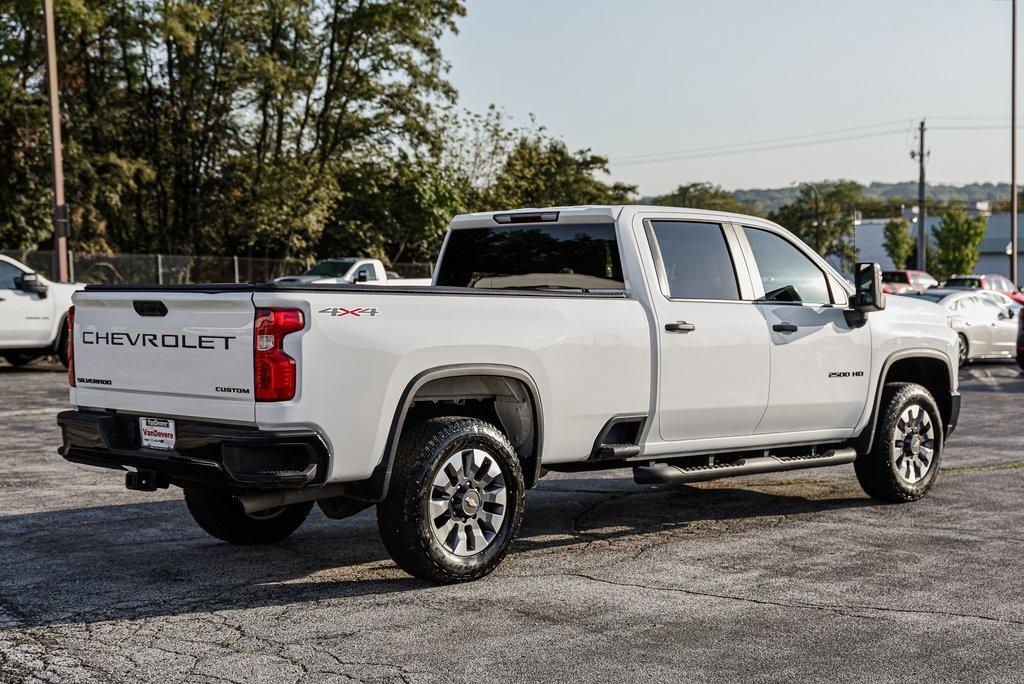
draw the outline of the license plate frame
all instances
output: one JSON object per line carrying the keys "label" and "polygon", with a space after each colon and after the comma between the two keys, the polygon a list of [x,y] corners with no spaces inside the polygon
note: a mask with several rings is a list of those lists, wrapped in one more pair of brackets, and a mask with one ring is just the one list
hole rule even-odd
{"label": "license plate frame", "polygon": [[162,451],[173,451],[176,444],[176,430],[175,421],[170,419],[146,417],[139,417],[139,425],[140,443],[143,448],[154,449]]}

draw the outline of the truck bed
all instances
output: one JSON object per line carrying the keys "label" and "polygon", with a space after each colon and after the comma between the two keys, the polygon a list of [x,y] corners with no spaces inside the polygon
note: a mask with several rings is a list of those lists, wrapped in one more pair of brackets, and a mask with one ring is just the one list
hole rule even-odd
{"label": "truck bed", "polygon": [[[424,370],[467,363],[523,369],[537,385],[547,424],[542,458],[548,463],[587,459],[597,436],[611,415],[648,413],[651,396],[651,355],[649,322],[641,303],[618,292],[540,291],[526,290],[273,283],[248,284],[143,286],[92,286],[75,297],[75,374],[80,380],[72,391],[72,404],[146,417],[188,419],[252,426],[264,430],[312,430],[323,436],[332,456],[328,482],[367,479],[381,459],[402,394]],[[292,400],[262,403],[253,398],[253,321],[256,309],[301,309],[304,329],[284,337],[283,351],[297,363],[297,394]],[[134,308],[136,302],[160,302],[167,306],[167,316],[142,316]],[[167,335],[168,346],[138,345],[141,335]],[[94,344],[97,334],[117,334],[101,345]],[[232,336],[227,347],[219,338]]]}

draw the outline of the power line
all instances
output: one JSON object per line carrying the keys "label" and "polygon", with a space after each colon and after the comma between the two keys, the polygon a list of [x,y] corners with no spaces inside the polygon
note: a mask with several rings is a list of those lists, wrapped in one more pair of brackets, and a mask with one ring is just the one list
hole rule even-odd
{"label": "power line", "polygon": [[836,137],[785,144],[751,146],[745,149],[727,149],[705,153],[676,153],[671,156],[666,156],[658,158],[637,159],[622,161],[612,161],[618,166],[625,166],[686,160],[701,159],[784,149],[790,149],[855,140],[878,137],[906,134],[906,128],[855,135]]}
{"label": "power line", "polygon": [[614,162],[622,162],[686,154],[715,151],[777,143],[794,140],[804,140],[810,138],[816,138],[838,134],[884,127],[908,122],[908,118],[853,127],[836,129],[814,133],[777,137],[747,142],[692,148],[680,150],[619,156],[610,158]]}

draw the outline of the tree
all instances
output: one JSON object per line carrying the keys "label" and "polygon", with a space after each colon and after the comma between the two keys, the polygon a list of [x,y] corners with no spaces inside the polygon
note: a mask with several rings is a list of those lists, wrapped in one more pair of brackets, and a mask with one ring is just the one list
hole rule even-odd
{"label": "tree", "polygon": [[743,203],[735,199],[732,193],[717,185],[707,182],[695,182],[684,185],[680,185],[672,192],[665,195],[652,197],[647,200],[650,204],[722,211],[745,214],[761,215],[757,206]]}
{"label": "tree", "polygon": [[853,242],[855,227],[854,220],[855,212],[862,201],[862,184],[847,180],[836,180],[802,184],[796,200],[769,214],[769,218],[789,229],[823,256],[833,256],[839,259],[844,269],[851,271],[856,258]]}
{"label": "tree", "polygon": [[987,230],[987,219],[983,216],[968,216],[963,207],[954,205],[944,215],[939,226],[933,230],[934,245],[929,251],[929,269],[934,276],[941,280],[956,274],[972,273],[980,257],[980,246]]}
{"label": "tree", "polygon": [[884,229],[884,249],[892,261],[895,269],[906,269],[915,248],[915,241],[909,230],[909,223],[904,219],[892,219],[887,222]]}
{"label": "tree", "polygon": [[[203,253],[228,252],[281,256],[312,253],[336,202],[343,200],[338,178],[364,160],[435,154],[440,142],[435,108],[455,99],[438,42],[464,13],[463,0],[410,0],[398,3],[363,0],[180,0],[156,3],[146,0],[57,1],[58,40],[66,153],[67,186],[74,248]],[[46,105],[39,3],[32,0],[9,0],[0,7],[0,241],[24,246],[36,243],[49,232]]]}
{"label": "tree", "polygon": [[339,174],[338,186],[341,190],[316,249],[318,254],[340,256],[364,255],[379,258],[388,263],[400,261],[430,261],[436,256],[452,216],[463,211],[465,198],[447,176],[445,169],[431,159],[403,157],[393,160],[374,160],[351,165]]}
{"label": "tree", "polygon": [[478,209],[558,206],[588,204],[625,204],[636,191],[636,187],[620,183],[607,183],[596,176],[608,172],[607,159],[586,149],[572,153],[562,141],[537,135],[520,138],[505,161],[494,183],[484,194],[486,205]]}

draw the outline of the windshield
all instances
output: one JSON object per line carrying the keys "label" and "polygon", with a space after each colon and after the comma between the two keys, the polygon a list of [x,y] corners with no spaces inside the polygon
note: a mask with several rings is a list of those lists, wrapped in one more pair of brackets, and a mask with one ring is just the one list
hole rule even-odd
{"label": "windshield", "polygon": [[607,224],[538,225],[532,224],[456,229],[451,232],[438,272],[437,284],[443,286],[482,288],[541,289],[575,289],[592,290],[623,289],[624,285],[614,226]]}
{"label": "windshield", "polygon": [[310,269],[306,271],[304,275],[327,277],[341,277],[345,275],[357,261],[354,259],[331,259],[320,262]]}
{"label": "windshield", "polygon": [[964,288],[980,288],[981,284],[980,279],[976,278],[962,277],[955,277],[947,280],[944,285],[945,287]]}
{"label": "windshield", "polygon": [[888,283],[901,283],[905,284],[909,282],[906,272],[900,271],[884,271],[882,275],[882,281]]}

